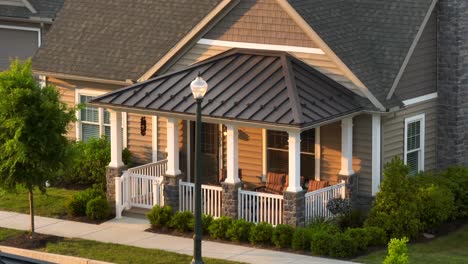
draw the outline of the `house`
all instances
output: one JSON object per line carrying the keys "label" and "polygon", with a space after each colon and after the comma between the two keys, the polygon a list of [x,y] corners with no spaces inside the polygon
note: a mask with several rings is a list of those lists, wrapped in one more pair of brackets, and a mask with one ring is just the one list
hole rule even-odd
{"label": "house", "polygon": [[[191,210],[193,206],[194,136],[195,105],[189,84],[200,74],[209,84],[203,107],[202,147],[204,212],[218,216],[223,214],[255,221],[300,225],[310,217],[327,214],[326,203],[332,197],[350,195],[357,205],[367,206],[378,191],[384,164],[395,156],[400,156],[414,173],[425,170],[435,170],[456,164],[468,164],[463,109],[467,95],[463,90],[466,73],[460,70],[466,62],[463,29],[468,22],[464,14],[466,3],[453,0],[364,1],[344,0],[314,1],[286,0],[201,0],[196,3],[184,0],[166,1],[118,1],[111,2],[66,1],[45,43],[33,60],[33,69],[62,91],[62,100],[70,105],[91,102],[77,116],[79,121],[71,125],[69,137],[79,140],[110,134],[113,158],[108,168],[107,185],[109,200],[116,201],[117,215],[131,207],[149,208],[156,204],[169,204],[181,210]],[[128,169],[123,165],[119,152],[126,146],[142,166]],[[258,192],[263,188],[270,189],[270,193]]]}
{"label": "house", "polygon": [[26,59],[33,56],[38,48],[44,40],[47,33],[63,3],[63,0],[10,0],[6,1],[0,1],[0,71],[5,70],[10,65],[10,60],[15,58]]}

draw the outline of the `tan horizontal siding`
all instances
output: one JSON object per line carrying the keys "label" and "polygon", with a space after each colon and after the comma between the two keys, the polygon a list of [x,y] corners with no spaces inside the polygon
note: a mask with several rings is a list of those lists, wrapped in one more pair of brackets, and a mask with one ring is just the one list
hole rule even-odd
{"label": "tan horizontal siding", "polygon": [[372,115],[360,115],[353,118],[353,124],[354,122],[353,131],[353,169],[358,176],[358,191],[360,194],[371,195],[372,193]]}
{"label": "tan horizontal siding", "polygon": [[[127,116],[128,148],[132,154],[135,163],[142,164],[150,163],[152,160],[152,117],[130,113],[129,112]],[[141,118],[145,116],[146,122],[146,127],[147,127],[145,136],[141,135]]]}
{"label": "tan horizontal siding", "polygon": [[158,128],[157,132],[158,138],[157,142],[158,156],[158,160],[161,159],[165,159],[167,155],[166,149],[167,147],[167,118],[162,117],[158,117]]}
{"label": "tan horizontal siding", "polygon": [[338,182],[338,175],[341,168],[341,127],[340,122],[336,122],[328,125],[322,126],[320,131],[321,139],[321,163],[320,176],[321,180],[325,180],[334,182]]}
{"label": "tan horizontal siding", "polygon": [[436,118],[437,100],[431,100],[431,101],[408,107],[400,111],[384,116],[382,120],[383,144],[383,164],[389,163],[394,156],[398,156],[403,160],[404,150],[404,133],[405,119],[414,116],[425,113],[425,170],[434,170],[436,167]]}
{"label": "tan horizontal siding", "polygon": [[239,150],[239,168],[242,169],[242,173],[243,181],[250,183],[257,184],[261,183],[262,167],[262,130],[257,128],[241,127],[239,130],[239,138],[238,142]]}
{"label": "tan horizontal siding", "polygon": [[205,35],[204,38],[215,39],[227,41],[238,41],[267,44],[284,45],[311,47],[316,47],[316,45],[293,20],[278,4],[275,0],[240,0],[240,2]]}

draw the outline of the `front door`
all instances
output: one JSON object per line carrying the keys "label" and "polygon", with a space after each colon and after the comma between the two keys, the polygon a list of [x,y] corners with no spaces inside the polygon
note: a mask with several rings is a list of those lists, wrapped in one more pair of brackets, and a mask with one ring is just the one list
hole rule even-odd
{"label": "front door", "polygon": [[[207,123],[202,123],[201,144],[201,155],[202,171],[201,180],[202,184],[218,184],[219,160],[219,125]],[[192,148],[191,146],[192,153],[191,166],[194,173],[191,175],[195,175],[194,165],[195,155],[195,122],[190,122],[191,124]]]}

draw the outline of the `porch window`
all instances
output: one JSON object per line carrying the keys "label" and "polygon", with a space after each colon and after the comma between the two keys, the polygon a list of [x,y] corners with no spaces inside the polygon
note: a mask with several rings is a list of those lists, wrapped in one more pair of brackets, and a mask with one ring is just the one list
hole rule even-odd
{"label": "porch window", "polygon": [[[77,117],[78,121],[77,122],[77,139],[85,142],[92,138],[98,138],[103,136],[107,136],[107,139],[110,140],[111,129],[110,124],[110,112],[103,108],[99,108],[87,105],[88,102],[95,98],[95,95],[83,94],[77,93],[77,104],[82,104],[85,106],[78,112]],[[122,133],[123,147],[126,147],[126,113],[122,113]]]}
{"label": "porch window", "polygon": [[[288,174],[288,135],[286,132],[278,131],[267,131],[267,165],[268,171]],[[307,179],[313,179],[315,174],[315,131],[313,129],[301,133],[301,175]]]}
{"label": "porch window", "polygon": [[405,119],[405,140],[404,159],[405,163],[409,166],[410,170],[410,174],[413,175],[419,172],[424,170],[424,147],[425,119],[425,115],[421,114],[410,118]]}

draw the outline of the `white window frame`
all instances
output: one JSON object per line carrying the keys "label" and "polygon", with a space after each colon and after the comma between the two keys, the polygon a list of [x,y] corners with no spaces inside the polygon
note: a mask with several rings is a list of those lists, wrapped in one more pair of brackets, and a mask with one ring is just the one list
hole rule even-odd
{"label": "white window frame", "polygon": [[[106,91],[100,91],[89,89],[75,89],[75,101],[76,105],[81,104],[80,97],[83,96],[94,96],[92,97],[100,96],[107,93]],[[82,132],[82,128],[81,124],[91,124],[96,125],[96,123],[91,123],[84,121],[80,120],[81,116],[81,112],[76,110],[76,140],[81,142],[82,138],[81,139]],[[98,107],[98,117],[99,133],[102,137],[105,133],[105,126],[110,127],[110,124],[104,124],[104,108]],[[123,148],[127,148],[128,139],[127,124],[127,113],[122,111],[122,117],[123,139]]]}
{"label": "white window frame", "polygon": [[[424,171],[425,167],[425,133],[425,113],[407,118],[405,118],[404,140],[404,164],[407,165],[407,155],[413,152],[419,151],[420,152],[419,159],[419,165],[418,172],[420,171]],[[407,147],[408,139],[408,125],[415,122],[420,122],[420,148],[416,150],[414,150],[408,151]]]}
{"label": "white window frame", "polygon": [[41,42],[41,29],[39,28],[30,27],[14,26],[4,25],[0,25],[0,28],[16,30],[29,31],[33,31],[37,32],[38,38],[38,47],[40,47],[42,43]]}

